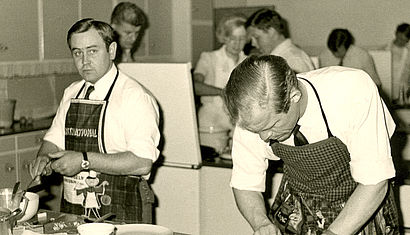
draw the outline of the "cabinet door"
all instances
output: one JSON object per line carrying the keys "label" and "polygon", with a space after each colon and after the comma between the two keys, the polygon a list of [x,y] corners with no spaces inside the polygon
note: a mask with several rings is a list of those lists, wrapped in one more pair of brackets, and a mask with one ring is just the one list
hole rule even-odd
{"label": "cabinet door", "polygon": [[31,177],[29,170],[29,165],[36,157],[38,150],[39,149],[34,149],[36,150],[30,150],[22,152],[18,152],[17,154],[18,160],[18,178],[21,183],[22,186],[27,187],[32,178]]}
{"label": "cabinet door", "polygon": [[17,147],[18,169],[18,179],[21,181],[22,185],[27,186],[31,179],[31,176],[29,172],[29,163],[36,158],[39,147],[40,148],[45,131],[38,131],[34,132],[31,132],[20,135],[17,136]]}
{"label": "cabinet door", "polygon": [[39,45],[38,22],[38,18],[37,1],[17,0],[2,0],[0,7],[0,23],[2,26],[2,30],[0,34],[0,61],[11,61],[34,60],[39,60]]}
{"label": "cabinet door", "polygon": [[3,136],[5,137],[0,137],[0,188],[9,187],[13,187],[13,186],[17,179],[16,161],[15,150],[15,137],[13,136]]}
{"label": "cabinet door", "polygon": [[43,0],[43,10],[44,44],[44,59],[58,59],[71,58],[71,55],[67,45],[66,39],[67,33],[70,27],[79,19],[78,12],[78,1],[56,0]]}
{"label": "cabinet door", "polygon": [[81,0],[81,18],[92,18],[101,21],[105,22],[110,23],[111,13],[113,8],[113,4],[111,0]]}
{"label": "cabinet door", "polygon": [[17,180],[16,158],[15,154],[16,153],[12,152],[11,153],[3,154],[0,155],[0,188],[13,187],[13,186]]}
{"label": "cabinet door", "polygon": [[177,6],[173,6],[174,4],[178,4],[177,1],[163,0],[157,0],[153,1],[148,1],[148,14],[150,25],[148,32],[149,54],[151,56],[168,55],[172,55],[172,48],[173,44],[172,35],[172,20],[173,22],[172,11],[173,7],[179,7]]}

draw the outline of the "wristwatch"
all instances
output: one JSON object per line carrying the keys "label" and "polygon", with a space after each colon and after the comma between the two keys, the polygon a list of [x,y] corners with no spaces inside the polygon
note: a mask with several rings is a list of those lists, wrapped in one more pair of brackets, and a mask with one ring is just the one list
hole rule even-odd
{"label": "wristwatch", "polygon": [[90,163],[88,159],[87,153],[86,152],[82,152],[83,158],[81,164],[82,169],[87,170],[89,169]]}

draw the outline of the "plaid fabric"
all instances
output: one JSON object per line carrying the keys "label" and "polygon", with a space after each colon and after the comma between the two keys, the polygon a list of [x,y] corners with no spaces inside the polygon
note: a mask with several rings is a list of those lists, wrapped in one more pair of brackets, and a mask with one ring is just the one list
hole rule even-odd
{"label": "plaid fabric", "polygon": [[333,205],[337,205],[347,200],[356,187],[356,183],[351,176],[349,166],[350,156],[346,147],[338,138],[332,137],[331,138],[315,143],[309,145],[293,147],[277,143],[272,145],[272,149],[276,155],[281,157],[284,162],[284,179],[287,180],[293,190],[313,195],[323,195],[327,201]]}
{"label": "plaid fabric", "polygon": [[139,188],[141,178],[139,177],[117,176],[104,174],[100,174],[97,176],[100,180],[100,182],[106,181],[110,183],[106,188],[105,194],[103,196],[111,198],[111,202],[105,206],[103,201],[100,210],[101,215],[111,212],[116,215],[114,221],[129,223],[143,223],[142,214],[142,203],[141,194]]}
{"label": "plaid fabric", "polygon": [[[68,112],[67,112],[65,125],[66,129],[65,142],[65,148],[68,150],[81,151],[100,152],[98,144],[98,140],[99,134],[98,130],[100,119],[100,117],[104,107],[103,103],[97,105],[95,102],[91,103],[86,103],[92,101],[73,100],[70,105]],[[68,133],[68,128],[73,128],[73,130],[85,130],[90,129],[94,131],[97,136],[97,138],[86,136],[88,135],[76,136]]]}
{"label": "plaid fabric", "polygon": [[[345,145],[337,137],[330,137],[328,139],[308,145],[300,146],[289,146],[275,142],[271,145],[274,153],[284,161],[284,176],[276,198],[274,202],[276,209],[289,195],[296,198],[302,202],[302,211],[305,221],[301,229],[301,233],[321,234],[334,220],[343,208],[344,204],[357,186],[350,173],[349,163],[350,155]],[[391,190],[379,210],[373,218],[362,231],[366,234],[398,234],[398,219],[397,208],[394,202],[394,198]],[[272,206],[270,213],[271,219],[275,212]],[[318,226],[318,222],[325,222],[323,227]],[[375,233],[368,233],[376,231],[380,231]],[[320,220],[323,215],[324,220]]]}
{"label": "plaid fabric", "polygon": [[[115,214],[114,221],[129,223],[152,223],[152,205],[154,202],[154,194],[146,181],[140,177],[133,177],[102,174],[98,174],[99,182],[107,181],[109,185],[106,185],[104,194],[97,197],[102,207],[99,210],[100,216],[111,212]],[[104,143],[101,132],[102,123],[100,122],[103,118],[106,101],[95,101],[79,99],[72,99],[69,109],[67,113],[65,127],[66,127],[65,144],[66,149],[81,152],[104,152],[103,147]],[[79,214],[80,215],[85,213],[85,209],[82,205],[71,204],[62,198],[61,211],[67,213]],[[88,134],[77,135],[70,132],[70,128],[75,131],[82,130],[90,130],[95,131]]]}

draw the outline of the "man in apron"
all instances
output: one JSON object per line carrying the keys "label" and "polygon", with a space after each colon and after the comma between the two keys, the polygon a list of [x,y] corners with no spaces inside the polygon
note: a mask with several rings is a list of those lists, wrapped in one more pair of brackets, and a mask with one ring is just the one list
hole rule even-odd
{"label": "man in apron", "polygon": [[32,163],[31,172],[33,177],[40,175],[47,175],[54,171],[64,176],[63,184],[64,186],[61,211],[68,213],[83,214],[87,217],[98,218],[109,213],[114,213],[113,220],[128,223],[152,223],[151,210],[154,196],[146,181],[149,176],[153,162],[158,158],[159,152],[157,148],[160,137],[158,126],[159,122],[159,111],[155,99],[137,82],[119,71],[113,63],[117,45],[114,39],[113,30],[109,24],[91,19],[83,19],[74,24],[68,32],[67,41],[77,69],[83,80],[75,82],[66,89],[51,127],[46,134],[36,160]]}
{"label": "man in apron", "polygon": [[[225,100],[230,114],[236,126],[233,138],[233,147],[232,151],[233,165],[231,183],[238,208],[257,234],[398,234],[398,215],[389,180],[396,175],[391,156],[389,140],[395,129],[395,125],[372,80],[364,71],[341,67],[330,67],[301,74],[297,77],[282,57],[274,56],[251,56],[235,68],[225,89]],[[283,169],[284,175],[274,202],[269,212],[266,211],[262,193],[265,189],[265,178],[269,160],[283,159],[284,164]]]}

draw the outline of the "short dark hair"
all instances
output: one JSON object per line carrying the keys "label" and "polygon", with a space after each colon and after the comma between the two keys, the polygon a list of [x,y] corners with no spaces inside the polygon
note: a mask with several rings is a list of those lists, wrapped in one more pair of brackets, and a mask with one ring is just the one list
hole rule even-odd
{"label": "short dark hair", "polygon": [[410,39],[410,25],[406,23],[401,23],[403,24],[398,25],[396,29],[396,32],[404,33],[405,36],[409,39]]}
{"label": "short dark hair", "polygon": [[86,18],[78,21],[70,28],[67,34],[67,43],[70,49],[71,49],[70,41],[73,34],[85,32],[91,29],[95,29],[101,37],[105,43],[107,50],[108,50],[111,43],[115,41],[114,35],[114,31],[112,27],[107,23],[100,21],[95,20],[91,18]]}
{"label": "short dark hair", "polygon": [[335,53],[339,47],[343,46],[347,49],[352,45],[353,45],[355,40],[353,36],[347,29],[338,28],[334,29],[333,29],[329,35],[327,43],[328,48]]}
{"label": "short dark hair", "polygon": [[294,71],[290,68],[285,59],[279,56],[269,55],[251,55],[237,66],[232,72],[223,93],[225,102],[230,116],[233,122],[236,123],[241,120],[240,126],[245,126],[249,123],[241,117],[251,117],[252,107],[258,106],[264,109],[272,109],[277,113],[288,112],[290,105],[290,93],[293,87],[297,86],[297,79]]}
{"label": "short dark hair", "polygon": [[262,30],[268,30],[269,28],[273,28],[278,32],[283,35],[286,35],[287,27],[286,29],[286,24],[285,20],[281,17],[279,13],[274,10],[267,8],[262,8],[253,13],[247,20],[248,21],[244,24],[246,28],[251,27],[255,27]]}

